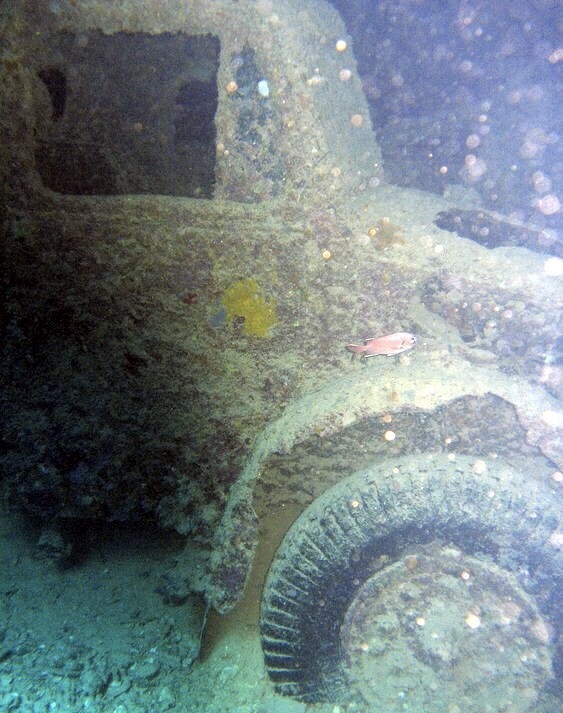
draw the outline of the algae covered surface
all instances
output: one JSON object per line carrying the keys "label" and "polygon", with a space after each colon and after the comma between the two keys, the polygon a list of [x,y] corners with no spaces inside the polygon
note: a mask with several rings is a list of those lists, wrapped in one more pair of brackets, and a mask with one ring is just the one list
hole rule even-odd
{"label": "algae covered surface", "polygon": [[[523,432],[547,457],[557,457],[557,438],[539,418],[550,396],[530,395],[525,376],[530,371],[540,374],[536,349],[555,343],[555,323],[545,317],[545,304],[558,309],[557,282],[542,277],[543,259],[526,257],[517,281],[518,254],[506,265],[493,252],[429,226],[427,219],[442,203],[421,194],[382,188],[336,210],[309,204],[298,208],[281,203],[249,208],[234,203],[158,197],[67,199],[64,212],[52,210],[12,219],[5,243],[8,269],[5,275],[4,325],[8,331],[3,360],[4,469],[11,494],[31,512],[52,517],[146,519],[212,544],[213,600],[218,608],[229,608],[242,593],[258,537],[251,505],[255,477],[270,453],[291,451],[301,440],[328,437],[375,413],[431,410],[454,399],[488,390],[515,405]],[[420,335],[416,349],[397,358],[380,357],[364,364],[351,358],[344,346],[352,340],[402,330]],[[367,231],[389,213],[403,238],[381,251]],[[388,451],[415,443],[413,430],[387,442]],[[506,351],[512,343],[520,352],[515,364]],[[472,342],[460,330],[460,322],[472,330]],[[354,447],[342,461],[354,462]],[[492,323],[492,314],[510,315]]]}
{"label": "algae covered surface", "polygon": [[[103,200],[98,213],[94,202],[87,207],[89,230],[77,230],[74,221],[84,219],[83,209],[34,221],[14,219],[4,246],[6,258],[4,324],[11,337],[4,342],[5,466],[8,476],[41,469],[41,482],[14,483],[30,509],[41,513],[48,498],[51,515],[112,517],[112,512],[126,518],[152,517],[171,518],[165,503],[181,487],[191,510],[171,524],[186,532],[199,527],[203,532],[221,501],[213,498],[207,503],[199,500],[205,462],[213,462],[213,471],[203,477],[216,492],[226,488],[236,473],[232,459],[241,448],[240,431],[244,429],[244,410],[226,398],[236,370],[238,379],[252,380],[243,347],[246,334],[230,323],[215,331],[209,322],[223,292],[230,310],[245,319],[244,328],[263,336],[273,323],[274,307],[258,295],[252,281],[242,283],[242,293],[222,283],[214,268],[225,256],[225,247],[218,248],[211,235],[198,240],[180,218],[166,225],[145,205],[143,222],[106,212]],[[217,242],[226,242],[216,232]]]}
{"label": "algae covered surface", "polygon": [[[9,268],[4,277],[3,323],[11,338],[4,342],[3,376],[4,470],[9,490],[31,512],[52,518],[149,520],[195,538],[211,554],[211,568],[200,576],[200,586],[218,608],[231,609],[247,582],[251,596],[260,590],[248,577],[260,530],[265,545],[273,542],[272,526],[281,511],[305,503],[360,462],[416,450],[443,448],[448,441],[453,452],[471,450],[483,456],[510,431],[515,439],[504,447],[509,458],[534,458],[549,473],[543,454],[555,454],[548,428],[537,425],[550,397],[533,391],[523,372],[532,366],[538,340],[549,346],[553,327],[546,318],[532,338],[529,324],[558,300],[556,284],[542,275],[543,259],[514,256],[509,264],[482,248],[428,226],[436,200],[389,189],[378,198],[373,193],[328,214],[315,205],[248,207],[226,202],[149,198],[68,200],[64,212],[49,210],[13,218],[4,242]],[[192,669],[193,699],[212,712],[225,710],[217,692],[250,660],[260,662],[256,639],[241,648],[241,633],[251,623],[235,610],[229,631],[216,634],[226,647],[217,646],[208,662]],[[405,329],[420,335],[416,348],[403,356],[362,361],[351,359],[344,346],[354,339]],[[379,250],[367,230],[389,213],[405,239]],[[273,704],[262,672],[257,689],[238,689],[234,710]],[[523,338],[517,378],[502,345]],[[262,335],[244,329],[253,308],[261,313]],[[512,317],[492,326],[482,313],[512,310]],[[459,320],[473,329],[474,344],[460,338]],[[463,308],[460,285],[482,311]],[[145,669],[143,685],[152,691],[151,670]],[[179,580],[185,583],[193,573],[187,566]],[[122,674],[125,682],[141,674]]]}

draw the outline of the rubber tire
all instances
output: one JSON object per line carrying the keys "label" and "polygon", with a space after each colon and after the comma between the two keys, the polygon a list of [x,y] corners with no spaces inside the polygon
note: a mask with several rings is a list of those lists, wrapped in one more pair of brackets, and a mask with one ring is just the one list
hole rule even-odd
{"label": "rubber tire", "polygon": [[553,491],[530,475],[524,476],[499,459],[486,462],[485,473],[474,457],[458,456],[453,461],[442,455],[423,455],[384,462],[345,479],[319,497],[295,521],[284,538],[270,566],[263,594],[260,622],[262,645],[267,671],[278,692],[306,702],[343,701],[348,684],[341,662],[340,629],[346,611],[360,585],[373,573],[373,563],[383,554],[392,562],[419,544],[437,540],[452,544],[468,554],[485,555],[500,566],[516,574],[522,586],[534,595],[543,615],[553,622],[560,619],[556,594],[561,578],[561,552],[548,541],[559,521]]}

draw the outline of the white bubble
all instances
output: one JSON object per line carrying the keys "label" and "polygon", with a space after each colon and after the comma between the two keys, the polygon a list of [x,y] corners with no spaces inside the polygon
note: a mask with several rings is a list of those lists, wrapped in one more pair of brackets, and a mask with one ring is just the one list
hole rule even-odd
{"label": "white bubble", "polygon": [[404,84],[404,79],[400,73],[394,73],[391,79],[391,82],[392,86],[397,87],[402,87]]}
{"label": "white bubble", "polygon": [[465,158],[465,172],[468,179],[473,182],[478,180],[487,172],[487,163],[473,154],[467,154]]}
{"label": "white bubble", "polygon": [[522,158],[527,159],[531,159],[537,156],[541,152],[541,147],[536,143],[530,140],[525,140],[521,145],[519,149],[519,153]]}
{"label": "white bubble", "polygon": [[539,85],[533,85],[527,90],[526,95],[527,99],[532,102],[537,102],[543,99],[545,95],[544,89]]}
{"label": "white bubble", "polygon": [[520,157],[527,159],[532,159],[542,154],[547,146],[558,141],[558,136],[553,132],[548,132],[541,127],[533,127],[526,132],[524,140],[519,149]]}
{"label": "white bubble", "polygon": [[262,97],[267,98],[269,97],[270,93],[269,85],[267,81],[268,80],[263,79],[258,82],[257,87],[258,92]]}
{"label": "white bubble", "polygon": [[544,215],[553,215],[559,212],[561,208],[560,202],[557,196],[554,194],[549,193],[538,199],[535,204],[536,209]]}
{"label": "white bubble", "polygon": [[517,104],[522,100],[522,94],[520,90],[515,89],[515,90],[510,91],[507,96],[507,102],[512,105]]}
{"label": "white bubble", "polygon": [[550,178],[540,171],[535,171],[532,175],[532,183],[534,190],[538,193],[545,193],[551,190],[552,186],[552,182]]}

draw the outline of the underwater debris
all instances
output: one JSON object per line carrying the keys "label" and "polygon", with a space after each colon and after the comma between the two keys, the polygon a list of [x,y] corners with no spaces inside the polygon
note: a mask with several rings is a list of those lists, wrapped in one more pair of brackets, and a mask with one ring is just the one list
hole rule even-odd
{"label": "underwater debris", "polygon": [[439,228],[453,232],[461,237],[472,240],[489,249],[505,246],[524,247],[536,252],[552,254],[558,257],[563,257],[563,245],[557,241],[557,235],[538,226],[517,222],[500,215],[480,210],[471,210],[451,209],[437,214],[434,224]]}
{"label": "underwater debris", "polygon": [[227,319],[231,321],[239,318],[243,318],[243,330],[245,334],[253,336],[268,337],[271,329],[277,322],[277,316],[275,302],[264,297],[258,283],[252,277],[236,282],[224,291],[222,298],[222,302],[226,312]]}

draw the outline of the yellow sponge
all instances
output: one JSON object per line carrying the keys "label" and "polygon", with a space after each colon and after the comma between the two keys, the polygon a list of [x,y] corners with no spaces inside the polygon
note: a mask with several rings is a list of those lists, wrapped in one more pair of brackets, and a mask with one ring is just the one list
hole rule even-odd
{"label": "yellow sponge", "polygon": [[222,301],[229,321],[238,317],[244,319],[243,329],[245,334],[262,337],[270,336],[270,330],[277,322],[276,306],[273,300],[265,298],[259,285],[254,279],[249,278],[235,282],[223,292]]}

